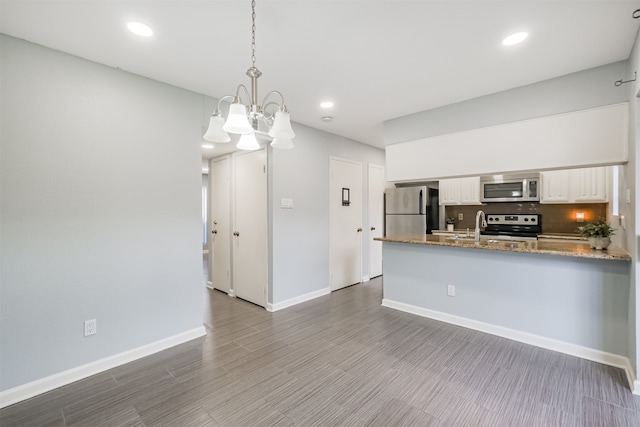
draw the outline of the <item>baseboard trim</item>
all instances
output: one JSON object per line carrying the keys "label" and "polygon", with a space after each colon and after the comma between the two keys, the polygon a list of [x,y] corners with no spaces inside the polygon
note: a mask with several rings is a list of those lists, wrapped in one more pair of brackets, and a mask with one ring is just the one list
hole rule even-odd
{"label": "baseboard trim", "polygon": [[524,343],[570,355],[624,369],[631,391],[635,394],[640,394],[640,381],[636,380],[634,371],[628,358],[624,356],[561,341],[550,338],[471,319],[391,300],[383,298],[382,306],[417,315],[472,329]]}
{"label": "baseboard trim", "polygon": [[208,289],[212,290],[214,289],[213,284],[211,281],[207,281],[207,285],[206,285]]}
{"label": "baseboard trim", "polygon": [[370,277],[367,275],[368,276],[363,276],[362,279],[362,283],[370,281]]}
{"label": "baseboard trim", "polygon": [[204,325],[199,327],[131,350],[130,350],[83,365],[34,381],[0,392],[0,409],[8,406],[88,377],[161,351],[183,343],[207,335]]}
{"label": "baseboard trim", "polygon": [[305,294],[279,302],[274,304],[268,303],[266,309],[271,312],[274,312],[280,310],[302,303],[331,293],[331,289],[327,287],[322,289]]}

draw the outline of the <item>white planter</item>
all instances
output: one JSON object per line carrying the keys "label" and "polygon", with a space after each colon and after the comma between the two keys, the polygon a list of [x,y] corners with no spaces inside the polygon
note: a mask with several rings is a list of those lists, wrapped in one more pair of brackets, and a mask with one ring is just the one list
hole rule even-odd
{"label": "white planter", "polygon": [[447,224],[447,231],[449,231],[453,232],[454,230],[454,224]]}
{"label": "white planter", "polygon": [[591,247],[592,248],[598,250],[602,250],[607,249],[611,242],[609,237],[589,237],[588,240]]}

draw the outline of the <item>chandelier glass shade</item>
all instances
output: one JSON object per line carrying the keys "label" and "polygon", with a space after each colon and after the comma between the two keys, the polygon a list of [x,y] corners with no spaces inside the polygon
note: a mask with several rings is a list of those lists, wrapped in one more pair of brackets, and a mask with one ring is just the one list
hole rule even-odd
{"label": "chandelier glass shade", "polygon": [[203,136],[203,140],[204,139],[211,142],[218,142],[225,143],[230,141],[231,139],[227,132],[223,129],[224,119],[220,114],[215,114],[210,117],[209,126],[206,132]]}
{"label": "chandelier glass shade", "polygon": [[244,150],[256,150],[261,148],[253,132],[245,134],[242,134],[237,145],[238,148]]}
{"label": "chandelier glass shade", "polygon": [[[225,143],[231,140],[229,133],[242,135],[237,145],[238,149],[253,150],[260,148],[255,136],[261,122],[269,128],[268,135],[273,138],[272,147],[288,149],[293,148],[293,139],[295,135],[291,126],[289,113],[284,102],[284,96],[278,91],[269,91],[260,105],[257,103],[258,95],[257,79],[263,74],[255,67],[255,0],[251,1],[252,14],[252,59],[253,65],[246,72],[251,81],[251,92],[242,84],[238,85],[235,96],[228,95],[221,98],[209,121],[209,126],[203,137],[206,141],[221,143]],[[232,102],[229,109],[228,117],[225,122],[220,110],[221,101],[232,98]],[[279,96],[279,102],[271,100],[273,94]],[[242,91],[246,96],[245,101],[241,96]],[[250,134],[250,139],[246,136]]]}

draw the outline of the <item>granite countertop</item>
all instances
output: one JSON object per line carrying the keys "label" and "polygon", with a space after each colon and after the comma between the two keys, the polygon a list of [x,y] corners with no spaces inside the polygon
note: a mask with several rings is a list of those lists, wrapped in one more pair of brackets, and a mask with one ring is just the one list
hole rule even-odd
{"label": "granite countertop", "polygon": [[611,244],[607,250],[594,250],[580,241],[575,242],[564,240],[553,241],[547,240],[516,241],[502,240],[496,240],[484,237],[477,245],[472,237],[465,237],[456,239],[450,235],[425,235],[413,234],[388,237],[373,238],[378,241],[414,244],[471,248],[478,249],[553,255],[588,258],[606,260],[630,261],[631,257],[624,249]]}

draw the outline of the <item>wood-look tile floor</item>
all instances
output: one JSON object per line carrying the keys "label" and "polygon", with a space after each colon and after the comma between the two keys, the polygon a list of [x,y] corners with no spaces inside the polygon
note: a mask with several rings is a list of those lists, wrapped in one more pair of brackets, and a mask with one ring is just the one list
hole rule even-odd
{"label": "wood-look tile floor", "polygon": [[640,426],[640,398],[629,391],[622,370],[382,307],[382,278],[365,283],[274,313],[215,291],[206,290],[206,313],[207,336],[0,410],[0,426],[392,426]]}

